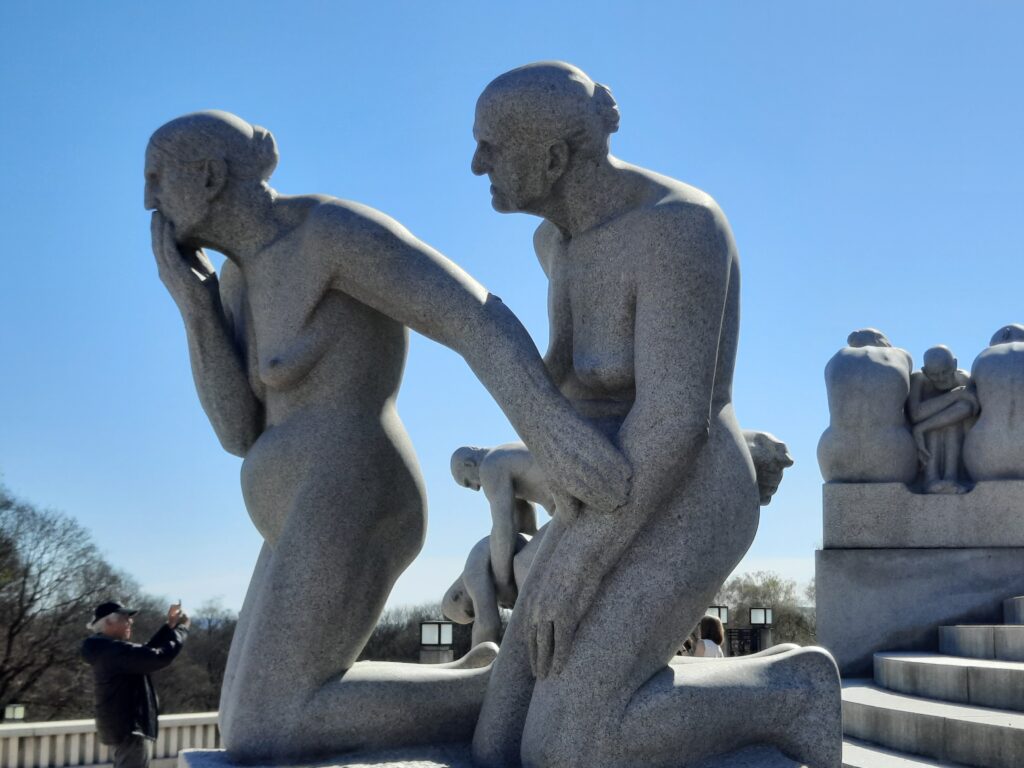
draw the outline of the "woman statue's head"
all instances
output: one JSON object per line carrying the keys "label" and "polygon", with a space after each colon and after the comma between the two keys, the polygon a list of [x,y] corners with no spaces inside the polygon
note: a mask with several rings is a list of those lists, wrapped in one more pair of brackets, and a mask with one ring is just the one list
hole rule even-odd
{"label": "woman statue's head", "polygon": [[856,348],[871,347],[892,347],[891,343],[884,333],[874,328],[867,328],[854,331],[849,334],[847,341],[848,346]]}
{"label": "woman statue's head", "polygon": [[258,187],[264,186],[278,163],[278,151],[272,134],[264,128],[252,125],[233,114],[221,111],[203,111],[182,116],[163,125],[150,138],[146,153],[146,170],[145,207],[158,210],[174,225],[179,238],[184,238],[201,225],[209,213],[210,203],[221,194],[229,182]]}
{"label": "woman statue's head", "polygon": [[474,131],[477,147],[472,160],[473,174],[488,175],[492,184],[492,205],[500,212],[524,211],[535,212],[557,181],[574,163],[608,156],[610,135],[619,129],[619,110],[607,87],[595,82],[577,67],[563,62],[538,62],[512,70],[498,77],[486,87],[477,102]]}

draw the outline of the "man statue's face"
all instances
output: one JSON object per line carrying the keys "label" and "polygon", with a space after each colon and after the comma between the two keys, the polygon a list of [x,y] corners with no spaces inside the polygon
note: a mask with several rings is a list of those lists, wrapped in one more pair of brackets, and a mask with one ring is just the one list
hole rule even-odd
{"label": "man statue's face", "polygon": [[492,207],[499,212],[537,212],[537,205],[550,194],[550,185],[545,177],[547,147],[544,143],[531,140],[527,133],[516,128],[516,120],[508,116],[503,117],[494,102],[482,98],[477,108],[473,132],[477,145],[470,166],[475,175],[487,175],[491,183]]}
{"label": "man statue's face", "polygon": [[922,371],[936,389],[943,391],[947,391],[953,389],[957,384],[955,373],[956,373],[956,361],[951,362],[945,361],[946,362],[927,363],[923,366]]}
{"label": "man statue's face", "polygon": [[464,487],[477,491],[481,489],[479,468],[475,462],[469,460],[458,463],[453,469],[453,477],[456,483]]}
{"label": "man statue's face", "polygon": [[451,620],[460,624],[468,624],[474,620],[474,614],[472,600],[467,590],[462,576],[460,576],[447,591],[442,601],[442,613]]}

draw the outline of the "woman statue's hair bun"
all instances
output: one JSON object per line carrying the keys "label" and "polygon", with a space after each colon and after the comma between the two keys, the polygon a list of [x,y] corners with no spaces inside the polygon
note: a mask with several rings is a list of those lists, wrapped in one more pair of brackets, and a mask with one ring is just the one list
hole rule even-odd
{"label": "woman statue's hair bun", "polygon": [[620,119],[620,113],[616,102],[607,86],[594,82],[593,104],[597,113],[609,135],[618,131]]}
{"label": "woman statue's hair bun", "polygon": [[252,155],[255,167],[255,176],[263,180],[269,179],[279,161],[279,155],[275,139],[269,131],[261,126],[252,125]]}

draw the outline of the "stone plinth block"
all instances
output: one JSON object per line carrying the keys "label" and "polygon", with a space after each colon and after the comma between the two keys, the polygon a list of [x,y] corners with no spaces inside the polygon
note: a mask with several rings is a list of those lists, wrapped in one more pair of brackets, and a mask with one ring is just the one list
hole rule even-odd
{"label": "stone plinth block", "polygon": [[816,553],[817,640],[833,654],[843,677],[868,676],[872,674],[872,654],[883,651],[938,651],[938,626],[957,624],[996,624],[1002,620],[1003,600],[1009,595],[1024,594],[1024,548],[929,549],[851,549],[821,550]]}
{"label": "stone plinth block", "polygon": [[1024,596],[1018,596],[1006,599],[1003,604],[1003,622],[1006,624],[1024,624]]}
{"label": "stone plinth block", "polygon": [[[301,768],[475,768],[470,755],[470,745],[428,746],[398,750],[353,753],[336,759],[305,763]],[[754,745],[722,756],[692,764],[692,768],[816,768],[791,759],[775,748]],[[224,750],[187,749],[179,752],[177,768],[238,768],[237,764],[230,762]],[[247,764],[244,768],[280,768],[280,766],[256,766]]]}
{"label": "stone plinth block", "polygon": [[1024,547],[1024,480],[979,482],[970,493],[956,495],[912,493],[903,483],[827,483],[823,485],[823,541],[825,549],[864,548],[935,548]]}

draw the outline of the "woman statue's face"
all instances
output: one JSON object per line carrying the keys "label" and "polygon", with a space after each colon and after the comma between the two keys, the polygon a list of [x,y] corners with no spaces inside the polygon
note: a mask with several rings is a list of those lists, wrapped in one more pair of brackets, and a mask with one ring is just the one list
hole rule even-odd
{"label": "woman statue's face", "polygon": [[204,164],[199,162],[191,163],[180,162],[151,143],[146,150],[144,205],[147,210],[157,210],[174,225],[178,241],[186,240],[207,215],[208,203],[205,191],[205,179]]}

